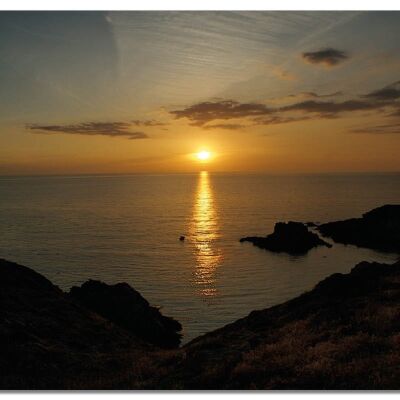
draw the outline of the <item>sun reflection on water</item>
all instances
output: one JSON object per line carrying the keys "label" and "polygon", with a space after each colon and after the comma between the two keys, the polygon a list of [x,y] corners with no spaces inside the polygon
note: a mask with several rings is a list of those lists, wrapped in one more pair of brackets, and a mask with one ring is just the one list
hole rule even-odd
{"label": "sun reflection on water", "polygon": [[218,225],[218,217],[214,202],[212,189],[208,172],[204,171],[200,172],[194,205],[193,215],[190,226],[190,235],[193,241],[196,261],[195,278],[195,284],[199,287],[201,295],[207,297],[211,297],[217,294],[215,273],[222,260],[222,256],[215,243],[219,236]]}

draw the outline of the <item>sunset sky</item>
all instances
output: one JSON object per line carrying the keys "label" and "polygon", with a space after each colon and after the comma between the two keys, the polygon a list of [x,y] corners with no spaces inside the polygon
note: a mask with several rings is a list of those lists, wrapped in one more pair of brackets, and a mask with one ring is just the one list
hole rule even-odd
{"label": "sunset sky", "polygon": [[[0,175],[99,173],[188,172],[201,170],[280,173],[303,172],[331,172],[400,171],[400,12],[0,12]],[[210,151],[210,159],[200,160],[194,155],[201,151]]]}

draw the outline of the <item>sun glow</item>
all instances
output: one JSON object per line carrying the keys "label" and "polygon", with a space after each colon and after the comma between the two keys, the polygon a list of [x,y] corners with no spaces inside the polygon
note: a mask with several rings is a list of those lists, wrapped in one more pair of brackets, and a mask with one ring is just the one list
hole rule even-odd
{"label": "sun glow", "polygon": [[196,155],[198,159],[202,161],[206,161],[210,159],[211,153],[208,151],[205,150],[198,152]]}

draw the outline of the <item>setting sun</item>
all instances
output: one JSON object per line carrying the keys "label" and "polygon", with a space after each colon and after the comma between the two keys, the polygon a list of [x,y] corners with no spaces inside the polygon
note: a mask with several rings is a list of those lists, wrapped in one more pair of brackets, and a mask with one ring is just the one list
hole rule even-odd
{"label": "setting sun", "polygon": [[208,151],[201,151],[197,153],[197,158],[202,161],[205,161],[209,159],[211,155],[212,154]]}

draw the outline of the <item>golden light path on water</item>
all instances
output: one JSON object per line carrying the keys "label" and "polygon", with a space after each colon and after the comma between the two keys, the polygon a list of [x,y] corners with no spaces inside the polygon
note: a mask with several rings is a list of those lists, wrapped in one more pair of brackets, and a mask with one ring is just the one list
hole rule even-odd
{"label": "golden light path on water", "polygon": [[216,282],[216,271],[222,260],[222,255],[216,246],[216,241],[219,236],[218,218],[217,211],[215,207],[213,193],[208,172],[203,170],[199,176],[198,184],[195,197],[193,213],[189,231],[191,239],[194,244],[194,248],[196,263],[194,278],[195,284],[199,287],[199,291],[202,296],[209,297],[217,295]]}

